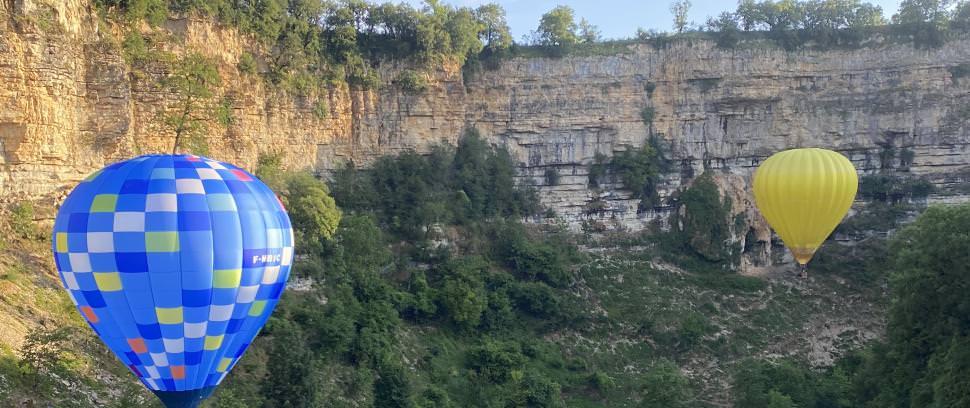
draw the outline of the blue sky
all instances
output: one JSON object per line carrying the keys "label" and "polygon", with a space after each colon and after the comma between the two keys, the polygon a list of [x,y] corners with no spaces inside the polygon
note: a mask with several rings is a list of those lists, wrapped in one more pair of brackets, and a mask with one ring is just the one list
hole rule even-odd
{"label": "blue sky", "polygon": [[[442,0],[453,5],[474,7],[484,3],[493,2],[504,6],[515,40],[520,41],[523,35],[536,28],[541,15],[557,5],[568,5],[576,10],[577,17],[584,17],[599,28],[605,38],[624,38],[633,36],[638,27],[670,31],[673,21],[668,7],[673,0],[652,1],[648,0]],[[689,19],[699,24],[705,22],[708,16],[715,15],[726,10],[735,10],[736,0],[692,0],[692,7],[689,14]],[[870,0],[868,2],[882,6],[884,15],[888,18],[896,12],[900,0]],[[420,8],[423,4],[423,0],[406,0],[405,2]]]}

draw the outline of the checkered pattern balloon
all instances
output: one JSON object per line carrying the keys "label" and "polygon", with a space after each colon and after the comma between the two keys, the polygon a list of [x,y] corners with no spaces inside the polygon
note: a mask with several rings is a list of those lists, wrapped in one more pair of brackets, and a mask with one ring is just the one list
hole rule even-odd
{"label": "checkered pattern balloon", "polygon": [[157,393],[213,388],[239,360],[268,318],[283,291],[293,259],[293,236],[288,215],[275,194],[263,183],[239,167],[202,157],[187,155],[148,155],[113,164],[83,180],[69,195],[58,212],[53,232],[53,250],[62,281],[83,317],[121,361],[150,389]]}

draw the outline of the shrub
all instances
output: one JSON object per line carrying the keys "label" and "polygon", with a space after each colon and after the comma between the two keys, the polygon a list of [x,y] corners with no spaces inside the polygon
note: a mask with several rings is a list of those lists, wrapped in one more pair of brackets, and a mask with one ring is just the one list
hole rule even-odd
{"label": "shrub", "polygon": [[482,345],[469,350],[466,359],[466,366],[476,372],[479,377],[492,384],[504,384],[512,380],[514,371],[519,370],[527,360],[518,344],[510,342],[502,342],[486,339]]}
{"label": "shrub", "polygon": [[608,162],[607,163],[608,157],[604,154],[598,152],[594,155],[593,162],[589,167],[588,178],[589,186],[592,188],[597,188],[606,182],[606,178]]}
{"label": "shrub", "polygon": [[325,120],[329,115],[329,107],[325,99],[321,99],[317,101],[314,105],[313,110],[313,116],[319,120]]}
{"label": "shrub", "polygon": [[897,203],[907,199],[921,199],[926,197],[935,191],[935,186],[927,180],[916,177],[906,177],[894,174],[880,173],[881,174],[867,175],[863,176],[860,180],[859,187],[859,196],[866,199],[885,202]]}
{"label": "shrub", "polygon": [[216,120],[224,127],[228,127],[236,122],[237,118],[235,117],[234,106],[235,101],[229,96],[225,96],[216,107],[216,113],[215,111]]}
{"label": "shrub", "polygon": [[12,207],[10,213],[9,224],[14,233],[19,237],[25,239],[35,239],[38,235],[36,227],[34,223],[34,206],[29,202],[22,202]]}
{"label": "shrub", "polygon": [[962,63],[957,65],[949,67],[948,69],[953,79],[956,80],[969,76],[970,76],[970,64]]}
{"label": "shrub", "polygon": [[[655,116],[656,112],[653,107],[645,107],[640,111],[641,118],[643,122],[647,127],[652,126]],[[651,93],[652,95],[652,90]]]}
{"label": "shrub", "polygon": [[731,204],[729,199],[721,197],[717,187],[709,173],[706,173],[699,178],[686,190],[679,196],[679,205],[685,208],[683,218],[680,223],[685,245],[695,253],[708,261],[715,262],[728,260],[734,252],[728,243],[731,236],[731,225],[728,220],[731,210]]}
{"label": "shrub", "polygon": [[624,189],[631,192],[634,198],[639,198],[647,204],[653,204],[656,199],[656,186],[662,169],[661,158],[657,151],[649,144],[645,144],[638,149],[625,150],[614,155],[610,167],[614,174],[621,182]]}
{"label": "shrub", "polygon": [[417,94],[424,93],[429,87],[428,81],[426,75],[413,70],[404,70],[397,78],[394,82],[406,93],[411,94]]}
{"label": "shrub", "polygon": [[286,186],[283,196],[296,236],[297,248],[303,251],[314,250],[320,246],[326,240],[332,238],[340,222],[341,212],[337,207],[334,200],[330,195],[326,185],[305,171],[288,175],[286,179]]}
{"label": "shrub", "polygon": [[613,378],[601,371],[597,371],[589,375],[589,382],[591,387],[599,392],[599,393],[604,394],[609,392],[616,388],[616,383]]}
{"label": "shrub", "polygon": [[517,284],[514,288],[513,295],[517,306],[522,310],[536,317],[545,318],[555,317],[559,315],[561,311],[561,303],[559,297],[553,289],[544,283],[540,282],[525,282]]}
{"label": "shrub", "polygon": [[545,168],[544,174],[545,184],[548,186],[554,186],[558,185],[560,178],[559,173],[557,169],[553,167]]}
{"label": "shrub", "polygon": [[487,265],[481,258],[463,258],[450,262],[445,266],[443,283],[439,292],[439,301],[444,308],[449,318],[455,323],[465,328],[471,328],[477,326],[481,321],[481,317],[486,308],[488,299],[482,276],[483,272]]}
{"label": "shrub", "polygon": [[643,382],[643,397],[640,407],[647,408],[675,408],[686,407],[689,396],[688,382],[674,363],[662,360],[645,374]]}
{"label": "shrub", "polygon": [[250,74],[255,74],[257,69],[257,63],[255,58],[250,52],[245,52],[241,54],[239,60],[237,64],[237,68],[241,73]]}

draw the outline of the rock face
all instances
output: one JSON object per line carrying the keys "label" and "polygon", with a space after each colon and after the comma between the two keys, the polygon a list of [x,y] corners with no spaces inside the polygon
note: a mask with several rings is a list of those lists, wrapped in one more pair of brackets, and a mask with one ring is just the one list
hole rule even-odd
{"label": "rock face", "polygon": [[[226,126],[210,123],[208,141],[211,156],[252,168],[261,153],[280,153],[290,168],[310,168],[323,173],[348,161],[365,165],[378,156],[413,149],[423,153],[437,142],[455,142],[465,127],[474,125],[493,143],[507,147],[521,165],[521,179],[538,185],[543,202],[575,229],[591,220],[619,228],[639,229],[658,219],[662,224],[672,210],[669,195],[705,171],[714,171],[719,185],[751,227],[748,235],[767,243],[770,233],[752,206],[747,187],[753,169],[769,154],[786,148],[816,146],[838,150],[848,155],[863,173],[882,168],[903,168],[944,188],[929,201],[965,202],[970,164],[970,79],[955,78],[953,68],[970,65],[970,40],[953,41],[936,50],[897,45],[855,50],[788,52],[770,47],[721,50],[706,42],[681,41],[661,49],[639,44],[618,55],[556,58],[517,58],[465,78],[456,63],[429,74],[430,88],[417,96],[398,89],[391,81],[403,67],[388,63],[379,68],[384,83],[379,90],[360,90],[345,85],[299,96],[270,88],[256,75],[242,74],[236,67],[242,53],[260,51],[245,35],[201,21],[170,20],[164,28],[183,40],[173,50],[195,49],[217,62],[223,80],[217,96],[231,99],[234,122]],[[102,27],[88,1],[2,0],[0,12],[0,203],[26,199],[56,201],[83,177],[107,163],[141,153],[170,151],[173,137],[156,119],[174,97],[131,69],[122,56],[117,33]],[[654,134],[676,164],[660,186],[661,204],[638,213],[638,201],[612,185],[590,190],[587,173],[594,156],[642,146]],[[543,185],[549,168],[560,175],[556,186]],[[888,150],[912,152],[912,158],[886,156]],[[606,204],[593,214],[586,210],[593,199]],[[769,244],[758,262],[768,259]],[[325,105],[325,116],[314,112]]]}

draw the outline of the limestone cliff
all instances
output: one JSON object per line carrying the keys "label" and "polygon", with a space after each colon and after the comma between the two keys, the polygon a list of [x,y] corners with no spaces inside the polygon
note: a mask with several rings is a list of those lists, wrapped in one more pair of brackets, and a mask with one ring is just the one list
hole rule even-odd
{"label": "limestone cliff", "polygon": [[[243,52],[259,53],[259,46],[243,34],[207,22],[185,19],[169,22],[163,27],[179,39],[173,49],[196,49],[217,61],[223,81],[218,95],[232,98],[234,122],[227,126],[212,125],[208,142],[212,156],[252,168],[261,152],[283,153],[287,166],[324,172],[350,160],[363,165],[379,156],[408,149],[427,151],[435,142],[454,142],[465,126],[475,126],[493,143],[506,146],[521,164],[521,177],[538,185],[543,202],[576,229],[588,218],[623,228],[641,228],[671,211],[669,195],[704,171],[716,171],[719,184],[749,224],[755,238],[766,243],[771,234],[751,206],[746,186],[754,167],[772,152],[798,146],[821,146],[845,152],[863,173],[884,167],[903,168],[944,188],[929,201],[964,201],[970,166],[970,82],[953,76],[954,68],[970,63],[970,40],[951,41],[939,49],[916,49],[906,44],[849,50],[788,52],[769,46],[720,51],[712,43],[681,41],[660,49],[638,44],[618,55],[556,58],[517,58],[464,78],[457,64],[448,64],[429,74],[430,88],[417,96],[398,89],[391,81],[402,67],[390,62],[379,67],[384,82],[378,90],[363,90],[343,85],[301,96],[271,88],[257,75],[242,74],[235,66]],[[0,12],[0,203],[32,198],[53,204],[83,177],[107,163],[141,153],[170,151],[173,138],[157,122],[158,113],[172,96],[151,81],[132,72],[119,47],[119,34],[99,21],[88,1],[2,0]],[[659,136],[677,165],[661,186],[661,203],[652,210],[637,212],[637,202],[616,188],[590,189],[587,180],[588,167],[597,151],[606,155],[645,143],[651,134]],[[883,164],[881,153],[889,148],[910,150],[914,157]],[[558,185],[546,186],[544,174],[550,167],[560,174]],[[764,263],[770,255],[770,244],[765,250],[744,262]],[[606,203],[605,209],[590,213],[586,206],[595,198]],[[316,106],[327,106],[326,115],[313,113]]]}

